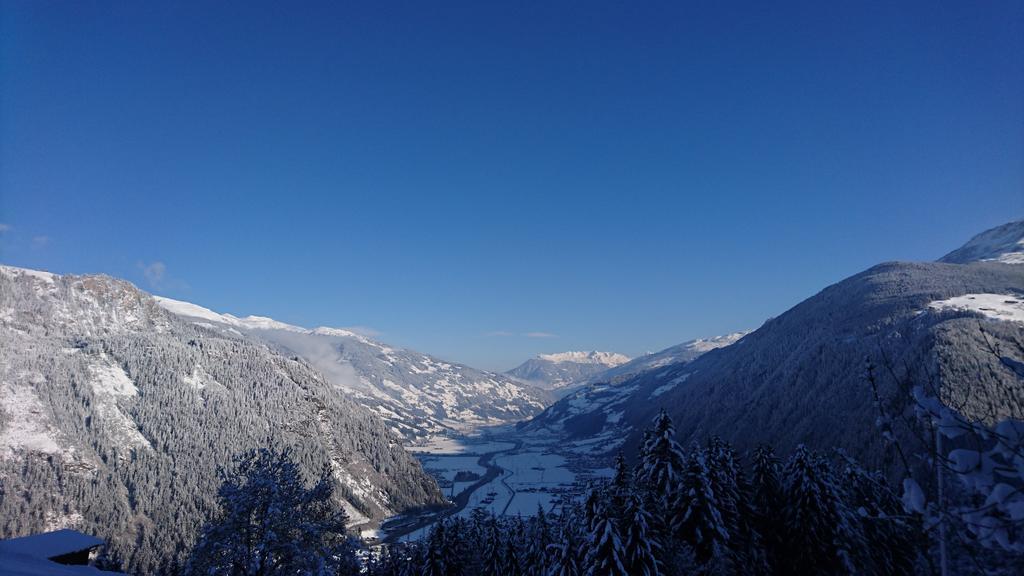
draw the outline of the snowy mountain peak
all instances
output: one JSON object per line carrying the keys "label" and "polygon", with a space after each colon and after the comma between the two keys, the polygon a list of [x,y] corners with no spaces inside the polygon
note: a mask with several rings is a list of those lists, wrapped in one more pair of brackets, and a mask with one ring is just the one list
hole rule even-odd
{"label": "snowy mountain peak", "polygon": [[628,356],[611,352],[587,351],[571,351],[562,353],[542,354],[528,360],[506,373],[514,378],[548,390],[554,390],[572,386],[596,374],[630,361]]}
{"label": "snowy mountain peak", "polygon": [[980,261],[992,261],[1010,264],[1024,264],[1024,220],[1017,220],[985,231],[973,237],[963,246],[941,258],[939,262],[963,264]]}
{"label": "snowy mountain peak", "polygon": [[542,354],[538,355],[539,359],[557,363],[568,362],[582,364],[598,364],[610,367],[619,365],[629,361],[629,357],[619,353],[595,351],[570,351],[566,352],[549,354]]}

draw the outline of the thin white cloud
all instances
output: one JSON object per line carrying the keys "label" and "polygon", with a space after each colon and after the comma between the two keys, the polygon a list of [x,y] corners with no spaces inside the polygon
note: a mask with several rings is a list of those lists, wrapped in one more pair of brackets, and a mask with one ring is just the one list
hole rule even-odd
{"label": "thin white cloud", "polygon": [[155,261],[147,265],[140,263],[139,265],[142,271],[142,273],[148,284],[153,288],[159,288],[163,285],[166,274],[166,265],[160,261]]}
{"label": "thin white cloud", "polygon": [[173,277],[169,275],[166,264],[161,261],[154,261],[148,264],[140,261],[137,266],[150,289],[165,291],[181,291],[190,289],[188,284],[181,280]]}
{"label": "thin white cloud", "polygon": [[542,339],[553,338],[557,338],[556,334],[540,331],[536,331],[532,332],[528,332],[523,335],[529,338],[538,338]]}
{"label": "thin white cloud", "polygon": [[49,237],[45,235],[37,235],[32,238],[32,247],[35,249],[44,249],[49,245],[50,241]]}
{"label": "thin white cloud", "polygon": [[4,223],[0,223],[0,234],[6,233],[12,229],[12,226],[8,224]]}

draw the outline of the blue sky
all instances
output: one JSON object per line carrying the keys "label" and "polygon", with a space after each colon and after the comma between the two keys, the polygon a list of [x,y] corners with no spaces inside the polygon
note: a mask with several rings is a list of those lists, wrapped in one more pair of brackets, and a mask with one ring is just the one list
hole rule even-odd
{"label": "blue sky", "polygon": [[706,2],[472,2],[262,3],[44,2],[11,0],[0,7],[0,261],[64,273],[105,273],[130,279],[145,289],[239,315],[260,314],[302,325],[363,326],[383,340],[489,369],[506,369],[539,352],[597,348],[638,355],[692,338],[755,327],[827,285],[883,260],[933,260],[985,228],[1024,216],[1024,5],[1019,2],[808,2],[799,4]]}

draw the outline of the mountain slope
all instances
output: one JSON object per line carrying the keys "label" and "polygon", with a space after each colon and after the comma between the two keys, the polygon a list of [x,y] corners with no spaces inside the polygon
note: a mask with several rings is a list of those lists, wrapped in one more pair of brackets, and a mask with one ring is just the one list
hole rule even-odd
{"label": "mountain slope", "polygon": [[379,418],[338,392],[307,362],[288,358],[263,345],[185,322],[161,308],[153,298],[128,283],[105,276],[63,276],[0,266],[0,520],[0,537],[61,527],[75,527],[103,536],[132,573],[153,573],[188,549],[200,523],[213,508],[218,485],[217,466],[230,462],[232,454],[271,443],[291,447],[304,472],[312,476],[328,465],[339,483],[339,495],[354,522],[378,519],[404,509],[442,501],[437,487]]}
{"label": "mountain slope", "polygon": [[591,377],[588,381],[593,383],[602,382],[616,382],[639,373],[669,365],[693,361],[701,355],[711,350],[731,345],[750,332],[744,331],[715,337],[698,339],[685,342],[654,353],[644,355],[622,364],[608,369]]}
{"label": "mountain slope", "polygon": [[[908,382],[934,382],[943,399],[972,418],[1024,417],[1024,347],[1024,323],[999,319],[982,304],[973,310],[949,304],[955,297],[974,302],[969,295],[1000,295],[1003,301],[1017,301],[1024,292],[1024,267],[989,262],[964,265],[937,263],[885,263],[835,284],[770,321],[731,346],[706,353],[694,361],[644,372],[605,391],[616,396],[613,402],[584,407],[563,422],[570,433],[606,439],[605,449],[618,437],[635,446],[642,429],[662,406],[674,417],[681,442],[702,441],[707,435],[718,435],[745,451],[764,441],[786,451],[802,443],[818,448],[840,447],[872,466],[887,465],[882,436],[874,425],[878,413],[864,376],[865,357],[877,365],[882,395],[895,411],[909,410]],[[544,414],[573,410],[571,396],[549,408]]]}
{"label": "mountain slope", "polygon": [[[548,408],[541,414],[520,426],[530,430],[545,429],[563,432],[597,451],[606,451],[610,449],[607,441],[611,439],[615,447],[620,446],[622,438],[615,439],[607,437],[602,432],[617,430],[622,422],[625,407],[638,388],[630,381],[640,374],[669,366],[681,366],[693,361],[704,353],[736,343],[745,333],[734,333],[724,336],[693,340],[647,355],[591,375],[565,397]],[[591,441],[583,440],[589,436],[596,436]],[[660,390],[653,395],[660,395]]]}
{"label": "mountain slope", "polygon": [[219,313],[193,304],[157,297],[157,302],[170,312],[209,329],[266,343],[286,354],[302,357],[325,375],[332,385],[375,412],[408,441],[414,443],[430,435],[470,432],[482,426],[515,422],[538,414],[552,400],[546,392],[503,375],[480,371],[463,365],[446,362],[418,352],[391,347],[347,330],[323,327],[307,329],[256,316],[241,318]]}
{"label": "mountain slope", "polygon": [[975,236],[960,248],[942,257],[939,261],[947,263],[965,263],[983,261],[995,261],[1010,264],[1024,264],[1024,220],[1018,220],[985,231]]}
{"label": "mountain slope", "polygon": [[506,372],[507,375],[549,390],[561,389],[584,381],[609,369],[630,362],[629,357],[618,353],[591,351],[592,352],[567,352],[555,354],[543,354],[530,359],[513,369]]}

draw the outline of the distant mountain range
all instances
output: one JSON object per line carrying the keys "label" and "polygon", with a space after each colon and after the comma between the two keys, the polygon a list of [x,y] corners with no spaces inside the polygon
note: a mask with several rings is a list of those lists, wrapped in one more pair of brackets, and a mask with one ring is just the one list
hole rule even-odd
{"label": "distant mountain range", "polygon": [[392,347],[348,330],[323,327],[308,329],[257,316],[240,318],[227,314],[221,314],[191,303],[156,297],[157,303],[166,310],[197,325],[227,336],[242,337],[266,344],[286,355],[300,357],[320,371],[332,385],[360,404],[371,409],[408,442],[415,443],[432,435],[469,433],[483,426],[511,423],[534,416],[553,400],[550,393],[507,376],[478,370],[413,351]]}
{"label": "distant mountain range", "polygon": [[875,364],[883,396],[897,414],[911,409],[908,382],[925,382],[936,386],[942,399],[972,419],[1024,418],[1024,267],[1015,255],[1024,239],[1024,227],[1019,222],[987,231],[936,263],[884,263],[827,288],[727,346],[706,353],[690,361],[671,363],[608,383],[590,385],[556,402],[524,426],[560,430],[592,445],[595,452],[607,453],[625,444],[635,447],[646,424],[664,406],[674,418],[681,442],[702,441],[709,435],[717,435],[746,450],[763,441],[786,451],[801,443],[820,448],[840,447],[872,466],[890,466],[882,435],[874,426],[879,413],[864,375],[866,359]]}
{"label": "distant mountain range", "polygon": [[586,382],[589,378],[630,361],[629,357],[618,353],[592,351],[588,352],[567,352],[552,354],[543,354],[528,360],[514,369],[505,373],[519,380],[549,390],[555,390]]}
{"label": "distant mountain range", "polygon": [[309,361],[284,355],[255,339],[242,337],[242,326],[262,320],[238,320],[235,334],[224,327],[184,321],[127,282],[104,276],[66,276],[2,266],[0,279],[0,537],[69,526],[105,537],[131,573],[152,573],[188,549],[199,525],[212,510],[220,481],[216,470],[241,451],[270,445],[290,447],[305,474],[313,475],[327,465],[338,482],[340,497],[354,524],[380,519],[406,509],[444,501],[437,486],[380,418],[325,379]]}
{"label": "distant mountain range", "polygon": [[705,352],[729,345],[749,332],[744,331],[726,335],[689,341],[632,359],[622,354],[607,352],[568,352],[553,354],[542,354],[505,373],[515,378],[554,392],[557,396],[564,396],[586,385],[615,383],[645,371],[669,365],[692,361]]}

